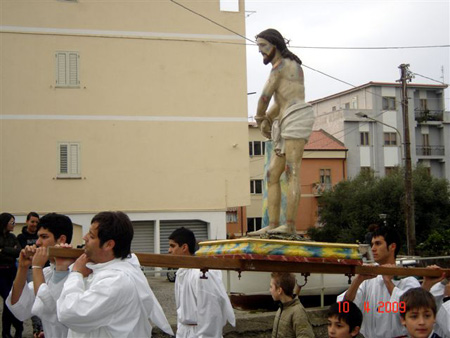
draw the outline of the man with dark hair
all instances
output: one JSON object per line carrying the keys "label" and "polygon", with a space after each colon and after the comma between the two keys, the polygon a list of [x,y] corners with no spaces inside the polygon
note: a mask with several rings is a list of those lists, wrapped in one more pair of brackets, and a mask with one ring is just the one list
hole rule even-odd
{"label": "man with dark hair", "polygon": [[[275,153],[271,158],[269,168],[266,174],[268,188],[268,204],[269,226],[248,234],[254,236],[259,235],[269,231],[296,234],[296,228],[295,222],[301,194],[300,175],[300,170],[304,147],[310,136],[314,122],[314,113],[311,106],[305,102],[304,76],[300,60],[296,55],[289,51],[282,35],[276,29],[267,29],[256,36],[256,41],[263,58],[264,64],[272,63],[272,70],[259,99],[255,119],[263,135],[268,138],[272,139]],[[280,225],[281,194],[280,179],[282,172],[286,172],[288,187],[286,198],[286,224]],[[273,105],[269,108],[271,97],[275,97]]]}
{"label": "man with dark hair", "polygon": [[136,256],[130,252],[131,244],[133,237],[133,226],[127,215],[122,212],[101,212],[93,217],[89,231],[83,238],[85,242],[85,252],[75,262],[65,283],[60,297],[57,302],[57,313],[59,321],[69,328],[69,336],[84,337],[151,337],[152,328],[149,319],[168,334],[174,334],[159,303],[148,284],[147,280],[140,268],[140,263]]}
{"label": "man with dark hair", "polygon": [[[47,247],[71,242],[73,230],[73,226],[70,218],[64,215],[54,213],[50,213],[42,217],[37,228],[37,232],[38,238],[35,244],[26,246],[21,251],[19,258],[19,268],[10,293],[7,300],[7,304],[13,314],[22,321],[34,316],[38,316],[42,321],[43,330],[46,337],[67,337],[67,328],[57,320],[56,311],[56,302],[61,292],[64,282],[68,275],[68,267],[74,260],[65,260],[56,265],[54,260],[50,260],[50,266],[44,267],[48,261]],[[33,275],[33,280],[27,284],[27,271],[31,268]],[[40,332],[34,332],[38,336]]]}
{"label": "man with dark hair", "polygon": [[363,318],[362,312],[353,302],[349,301],[345,301],[343,302],[338,302],[333,304],[329,307],[327,315],[328,321],[328,334],[329,338],[349,338],[356,337],[359,333]]}
{"label": "man with dark hair", "polygon": [[[37,227],[39,223],[39,214],[33,211],[29,212],[26,218],[26,225],[22,228],[22,232],[17,237],[22,249],[29,245],[35,245],[38,238],[37,231]],[[34,335],[39,335],[43,330],[41,320],[36,316],[31,316],[32,322],[33,331]],[[27,278],[28,283],[32,281],[32,272],[31,267],[28,271]]]}
{"label": "man with dark hair", "polygon": [[315,337],[311,324],[309,322],[307,314],[303,306],[298,298],[294,293],[294,289],[296,284],[296,279],[293,273],[275,273],[271,273],[270,292],[273,300],[280,302],[280,307],[275,316],[272,334],[272,338],[292,338],[296,337],[311,338]]}
{"label": "man with dark hair", "polygon": [[[203,273],[198,269],[189,269],[181,268],[177,270],[175,285],[175,296],[177,311],[177,327],[176,338],[195,338],[199,337],[222,338],[222,331],[227,321],[235,327],[235,316],[228,296],[223,285],[221,271],[215,270],[210,270],[205,273],[207,278],[201,278]],[[178,255],[190,256],[195,254],[196,244],[195,234],[189,229],[183,227],[175,230],[169,237],[169,254]]]}
{"label": "man with dark hair", "polygon": [[26,218],[26,224],[22,229],[22,233],[17,236],[17,240],[18,239],[21,246],[23,248],[27,245],[32,245],[36,243],[38,237],[37,234],[37,227],[39,223],[39,215],[35,212],[29,212]]}
{"label": "man with dark hair", "polygon": [[[357,275],[353,280],[348,290],[342,294],[338,296],[338,301],[346,300],[354,302],[363,312],[364,319],[361,329],[361,333],[367,338],[377,337],[375,338],[396,337],[406,334],[405,328],[401,325],[399,317],[397,313],[384,311],[384,308],[379,306],[380,302],[384,304],[399,304],[399,298],[408,289],[421,286],[415,277],[409,277],[394,281],[393,276],[385,275],[376,275],[368,274],[366,275]],[[395,259],[401,246],[401,240],[395,228],[383,226],[376,230],[372,238],[372,246],[371,248],[375,262],[382,266],[395,266]]]}

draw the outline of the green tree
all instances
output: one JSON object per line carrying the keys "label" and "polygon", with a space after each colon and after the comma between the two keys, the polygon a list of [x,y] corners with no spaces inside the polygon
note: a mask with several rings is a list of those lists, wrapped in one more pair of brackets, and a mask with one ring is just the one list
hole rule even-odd
{"label": "green tree", "polygon": [[[308,232],[311,238],[318,241],[350,243],[363,242],[368,226],[373,223],[380,223],[380,214],[386,214],[386,224],[397,228],[402,238],[406,238],[404,204],[405,193],[404,184],[404,171],[398,167],[394,172],[384,177],[375,177],[373,172],[363,173],[352,179],[340,182],[330,191],[324,193],[319,199],[319,214],[322,227],[318,228],[311,228]],[[450,193],[449,182],[445,179],[440,179],[430,176],[426,168],[419,166],[413,172],[413,182],[415,209],[416,238],[419,252],[427,255],[434,254],[443,254],[450,251],[450,242],[447,237],[450,233]],[[403,247],[406,248],[406,240]]]}

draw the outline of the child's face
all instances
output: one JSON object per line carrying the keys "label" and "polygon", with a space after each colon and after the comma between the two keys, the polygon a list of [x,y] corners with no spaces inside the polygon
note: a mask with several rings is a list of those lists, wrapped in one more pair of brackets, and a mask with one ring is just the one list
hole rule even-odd
{"label": "child's face", "polygon": [[270,287],[270,292],[274,301],[279,301],[280,299],[280,293],[279,291],[280,287],[277,287],[277,286],[273,278],[271,278]]}
{"label": "child's face", "polygon": [[328,317],[328,334],[329,338],[350,338],[354,337],[359,333],[360,327],[355,327],[350,333],[350,328],[348,324],[341,319],[338,319],[338,316]]}
{"label": "child's face", "polygon": [[435,321],[435,316],[432,310],[428,308],[421,308],[419,309],[413,309],[407,312],[404,317],[405,318],[401,317],[402,326],[403,324],[405,326],[409,334],[413,338],[425,338],[429,336],[432,332]]}

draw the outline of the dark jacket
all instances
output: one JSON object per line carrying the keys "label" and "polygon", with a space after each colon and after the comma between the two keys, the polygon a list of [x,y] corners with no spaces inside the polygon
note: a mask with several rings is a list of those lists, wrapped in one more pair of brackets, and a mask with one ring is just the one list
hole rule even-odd
{"label": "dark jacket", "polygon": [[22,233],[17,236],[17,238],[20,244],[21,248],[23,248],[27,245],[31,245],[35,244],[38,238],[38,237],[37,233],[33,234],[30,234],[27,230],[27,226],[24,226],[22,229]]}
{"label": "dark jacket", "polygon": [[298,298],[294,298],[293,300],[282,304],[276,314],[272,334],[272,338],[301,338],[299,337],[308,338],[314,338],[315,336],[311,325],[308,320],[307,314],[303,306],[300,302]]}
{"label": "dark jacket", "polygon": [[8,233],[4,236],[0,234],[0,266],[15,266],[16,262],[16,258],[19,256],[21,249],[20,245],[15,235],[11,233]]}

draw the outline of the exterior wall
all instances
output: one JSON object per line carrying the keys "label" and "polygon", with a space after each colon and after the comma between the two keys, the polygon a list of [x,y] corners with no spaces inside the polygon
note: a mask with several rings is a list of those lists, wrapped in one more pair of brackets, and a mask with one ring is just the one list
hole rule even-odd
{"label": "exterior wall", "polygon": [[[177,218],[181,215],[195,219],[202,219],[207,212],[219,213],[221,217],[213,216],[211,233],[225,237],[225,211],[229,207],[249,204],[248,181],[249,171],[247,142],[248,138],[245,69],[245,47],[222,42],[238,42],[242,39],[170,2],[54,1],[13,2],[1,0],[2,24],[0,32],[2,41],[1,134],[1,179],[0,208],[19,216],[33,209],[42,214],[53,211],[69,215],[86,230],[92,215],[101,210],[119,210],[151,220],[161,213]],[[240,33],[245,34],[244,1],[240,1],[240,12],[220,12],[218,1],[188,1],[186,6]],[[56,88],[55,83],[56,51],[75,51],[79,53],[79,88]],[[58,142],[80,142],[80,179],[58,179]]]}
{"label": "exterior wall", "polygon": [[341,181],[346,179],[346,170],[345,153],[339,152],[332,154],[334,152],[311,151],[307,151],[302,161],[301,178],[302,194],[297,214],[296,225],[297,231],[301,233],[306,232],[308,228],[318,225],[318,199],[320,198],[320,194],[314,188],[317,183],[319,183],[321,169],[331,169],[331,185],[333,186]]}

